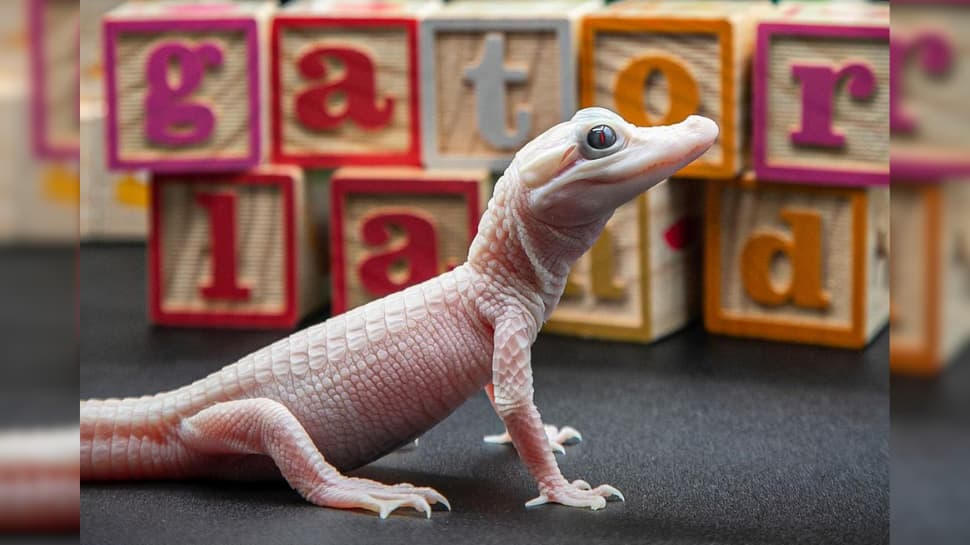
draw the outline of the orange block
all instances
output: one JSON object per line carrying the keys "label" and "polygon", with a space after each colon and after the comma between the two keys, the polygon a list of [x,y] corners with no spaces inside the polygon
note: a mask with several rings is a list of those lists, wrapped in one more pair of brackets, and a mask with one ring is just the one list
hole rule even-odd
{"label": "orange block", "polygon": [[956,353],[966,345],[970,332],[970,224],[965,213],[970,203],[970,184],[963,182],[954,183],[894,184],[891,196],[892,236],[892,301],[890,319],[890,362],[893,373],[931,375],[942,371]]}
{"label": "orange block", "polygon": [[667,180],[618,209],[591,250],[574,265],[562,298],[542,331],[583,337],[647,343],[678,330],[696,316],[699,305],[699,278],[701,251],[700,182],[688,180]]}
{"label": "orange block", "polygon": [[888,262],[889,192],[887,187],[835,188],[780,184],[735,182],[708,185],[705,221],[705,323],[709,331],[733,335],[853,348],[864,347],[887,321],[889,310],[889,266]]}
{"label": "orange block", "polygon": [[678,122],[692,114],[704,115],[716,121],[721,130],[719,139],[706,154],[681,171],[679,175],[725,179],[732,179],[742,169],[747,111],[745,89],[747,69],[753,50],[754,7],[733,2],[634,2],[616,4],[583,18],[581,36],[580,101],[583,106],[601,106],[614,110],[631,122],[643,126],[665,125]]}

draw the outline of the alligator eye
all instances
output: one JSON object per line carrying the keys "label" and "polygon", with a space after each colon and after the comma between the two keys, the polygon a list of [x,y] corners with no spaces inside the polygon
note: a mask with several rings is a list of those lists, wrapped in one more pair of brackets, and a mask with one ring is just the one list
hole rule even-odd
{"label": "alligator eye", "polygon": [[615,131],[609,125],[597,125],[590,130],[587,136],[587,143],[592,149],[602,150],[610,147],[615,143],[617,139]]}

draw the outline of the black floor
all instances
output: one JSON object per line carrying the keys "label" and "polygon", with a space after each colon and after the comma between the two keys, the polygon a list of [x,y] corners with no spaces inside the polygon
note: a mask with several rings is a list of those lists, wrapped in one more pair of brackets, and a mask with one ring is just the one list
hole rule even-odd
{"label": "black floor", "polygon": [[964,545],[970,542],[970,350],[965,350],[955,363],[941,377],[931,380],[918,380],[893,377],[891,392],[891,512],[892,544],[897,545],[945,544]]}
{"label": "black floor", "polygon": [[[695,326],[653,346],[591,342],[542,334],[534,349],[537,406],[550,423],[574,425],[586,439],[558,458],[566,477],[616,485],[628,498],[596,513],[550,505],[526,511],[522,504],[535,495],[535,488],[511,448],[482,444],[481,435],[502,430],[482,393],[421,439],[419,447],[396,452],[358,473],[384,481],[404,481],[433,486],[450,498],[454,512],[436,511],[430,520],[405,513],[383,521],[370,514],[318,508],[306,503],[283,483],[149,482],[81,485],[82,544],[237,544],[474,543],[527,544],[548,543],[888,543],[890,511],[888,335],[882,334],[868,350],[859,352],[715,337]],[[145,320],[145,273],[142,247],[84,246],[81,253],[81,397],[139,395],[172,388],[202,376],[283,335],[279,332],[204,331],[151,328]]]}

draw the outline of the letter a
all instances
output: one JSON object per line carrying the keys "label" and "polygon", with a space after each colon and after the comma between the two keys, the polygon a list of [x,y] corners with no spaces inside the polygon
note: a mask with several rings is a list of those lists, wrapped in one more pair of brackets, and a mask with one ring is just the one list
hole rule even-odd
{"label": "letter a", "polygon": [[[318,80],[327,78],[327,61],[340,61],[345,67],[345,76],[337,81],[324,83],[299,93],[296,98],[295,110],[298,121],[310,129],[322,131],[337,129],[348,118],[364,129],[373,130],[386,126],[392,118],[395,102],[392,97],[378,98],[376,87],[376,71],[372,58],[364,52],[350,48],[334,47],[318,47],[303,55],[298,62],[299,71],[304,78]],[[335,107],[329,103],[332,96],[345,95],[346,105]]]}
{"label": "letter a", "polygon": [[[414,214],[404,212],[377,214],[365,219],[362,226],[363,243],[372,246],[387,244],[390,240],[390,230],[392,226],[406,232],[406,240],[404,244],[380,253],[369,255],[359,265],[359,274],[362,286],[373,296],[384,296],[404,288],[432,278],[438,274],[437,242],[436,233],[432,221]],[[392,267],[403,262],[407,267],[408,273],[403,281],[396,281],[391,278]]]}

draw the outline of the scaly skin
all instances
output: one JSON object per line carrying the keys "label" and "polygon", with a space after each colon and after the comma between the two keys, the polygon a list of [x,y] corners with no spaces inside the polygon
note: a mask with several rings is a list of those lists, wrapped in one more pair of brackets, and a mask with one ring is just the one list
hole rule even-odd
{"label": "scaly skin", "polygon": [[22,430],[0,430],[0,534],[7,532],[62,531],[76,530],[79,526],[79,491],[78,487],[79,467],[78,459],[75,454],[78,443],[77,428]]}
{"label": "scaly skin", "polygon": [[[589,108],[543,134],[521,150],[497,185],[465,264],[445,274],[296,333],[184,388],[138,399],[81,401],[81,479],[179,478],[202,476],[253,477],[279,472],[306,500],[321,506],[370,509],[384,516],[401,506],[431,512],[430,503],[448,503],[437,491],[408,484],[388,485],[343,476],[343,472],[370,462],[426,432],[484,386],[520,457],[537,483],[540,495],[526,505],[549,502],[598,509],[620,492],[608,485],[593,488],[580,479],[571,483],[561,475],[533,398],[530,350],[541,326],[559,302],[570,266],[590,248],[614,210],[702,154],[715,140],[718,128],[707,119],[696,117],[670,127],[636,128],[605,109]],[[593,126],[605,124],[614,129],[618,142],[601,151],[585,139]]]}

